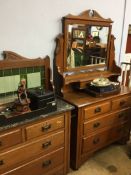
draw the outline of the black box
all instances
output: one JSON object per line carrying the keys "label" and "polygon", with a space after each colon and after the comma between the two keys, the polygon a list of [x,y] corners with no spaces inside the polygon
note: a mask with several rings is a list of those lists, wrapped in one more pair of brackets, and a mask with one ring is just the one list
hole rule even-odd
{"label": "black box", "polygon": [[36,110],[41,108],[45,108],[45,112],[47,112],[45,113],[55,111],[57,108],[57,106],[54,92],[52,91],[44,91],[41,89],[30,89],[32,90],[28,90],[28,98],[29,98],[31,102],[30,105],[30,109],[32,110]]}

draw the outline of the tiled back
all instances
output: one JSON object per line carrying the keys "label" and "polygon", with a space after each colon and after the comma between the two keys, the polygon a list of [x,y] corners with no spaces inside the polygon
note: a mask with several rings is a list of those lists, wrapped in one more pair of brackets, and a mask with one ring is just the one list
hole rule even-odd
{"label": "tiled back", "polygon": [[[17,90],[20,80],[24,78],[27,82],[27,89],[41,87],[44,89],[45,87],[45,67],[43,66],[38,66],[36,67],[32,67],[16,68],[10,69],[0,70],[0,99],[2,100],[7,99],[5,100],[11,101],[11,99],[16,97],[17,95]],[[4,98],[5,97],[7,98]]]}

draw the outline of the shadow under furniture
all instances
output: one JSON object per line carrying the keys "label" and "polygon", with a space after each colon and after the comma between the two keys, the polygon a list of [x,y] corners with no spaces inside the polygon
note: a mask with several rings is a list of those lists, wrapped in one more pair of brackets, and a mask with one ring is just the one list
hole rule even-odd
{"label": "shadow under furniture", "polygon": [[[63,33],[56,38],[56,46],[54,64],[54,81],[56,93],[66,101],[75,106],[75,108],[72,112],[71,125],[71,147],[70,164],[73,169],[78,169],[93,153],[114,142],[126,143],[129,139],[130,127],[131,99],[131,92],[129,88],[121,85],[118,81],[118,78],[121,74],[121,69],[115,64],[115,52],[114,43],[115,37],[111,34],[112,22],[110,18],[106,19],[104,18],[94,10],[87,10],[76,16],[70,14],[62,18],[63,29]],[[76,42],[82,38],[83,44],[79,45],[82,49],[82,55],[85,63],[75,67],[75,58],[73,50],[74,48],[72,34],[77,27],[76,35],[77,37]],[[91,91],[88,87],[94,86],[94,80],[99,80],[98,82],[109,80],[110,84],[108,83],[101,87],[101,91],[97,92],[93,90]],[[99,36],[99,40],[93,40],[94,36]],[[108,88],[104,87],[108,85]]]}

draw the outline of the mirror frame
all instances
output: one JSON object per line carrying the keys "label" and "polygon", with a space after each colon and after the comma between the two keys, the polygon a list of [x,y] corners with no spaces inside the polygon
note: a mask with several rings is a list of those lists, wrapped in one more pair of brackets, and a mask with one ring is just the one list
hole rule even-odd
{"label": "mirror frame", "polygon": [[[103,68],[101,67],[108,69],[109,61],[110,46],[111,34],[112,25],[111,25],[113,22],[110,18],[106,19],[102,17],[94,10],[88,10],[81,13],[81,14],[77,16],[73,15],[70,14],[62,18],[62,26],[64,38],[63,45],[64,49],[63,52],[63,71],[66,72],[74,71],[78,71],[86,69],[86,70],[89,69],[89,70],[92,69]],[[68,40],[67,35],[68,30],[68,25],[70,25],[71,24],[86,24],[93,25],[101,27],[109,27],[109,34],[107,46],[107,60],[105,64],[96,64],[90,65],[80,66],[73,68],[71,68],[67,67],[67,44]]]}

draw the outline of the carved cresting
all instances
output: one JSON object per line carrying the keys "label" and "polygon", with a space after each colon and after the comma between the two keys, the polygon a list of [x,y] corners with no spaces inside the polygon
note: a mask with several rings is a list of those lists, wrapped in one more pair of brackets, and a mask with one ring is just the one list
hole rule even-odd
{"label": "carved cresting", "polygon": [[[112,23],[113,22],[110,18],[106,19],[101,16],[97,11],[89,9],[90,10],[83,11],[85,12],[80,13],[80,15],[75,15],[77,16],[70,14],[69,14],[63,18],[67,18],[69,19],[72,18],[70,19],[74,18],[73,19],[77,18],[75,19],[86,20],[92,20],[97,21],[98,19],[99,22],[103,21]],[[92,11],[92,15],[90,15],[91,13]]]}

